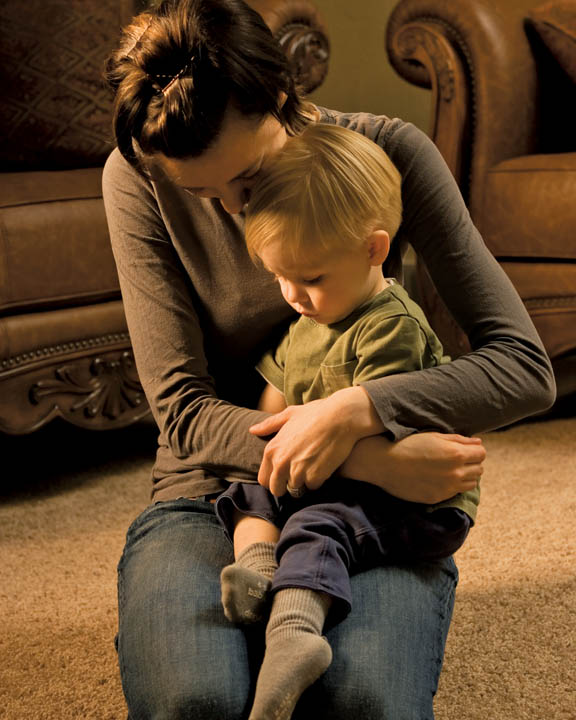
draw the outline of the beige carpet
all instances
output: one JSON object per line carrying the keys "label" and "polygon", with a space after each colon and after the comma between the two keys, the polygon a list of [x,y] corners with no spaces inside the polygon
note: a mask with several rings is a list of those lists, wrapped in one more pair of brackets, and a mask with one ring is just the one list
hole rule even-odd
{"label": "beige carpet", "polygon": [[[57,423],[29,437],[0,437],[3,473],[0,485],[0,715],[3,720],[125,720],[125,711],[113,647],[116,619],[115,568],[128,524],[148,502],[150,464],[155,435],[149,422],[115,433],[88,433]],[[458,557],[461,581],[436,708],[437,720],[576,720],[575,607],[576,417],[522,424],[484,437],[489,452],[478,525]]]}

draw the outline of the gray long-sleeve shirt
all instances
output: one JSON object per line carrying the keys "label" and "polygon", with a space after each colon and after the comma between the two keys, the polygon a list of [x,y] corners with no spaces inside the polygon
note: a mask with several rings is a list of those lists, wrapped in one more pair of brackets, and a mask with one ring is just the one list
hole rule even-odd
{"label": "gray long-sleeve shirt", "polygon": [[[216,492],[232,480],[255,482],[265,442],[249,433],[247,428],[264,416],[254,410],[262,382],[254,367],[264,350],[274,343],[294,316],[268,272],[252,263],[244,247],[243,215],[229,216],[217,200],[194,198],[165,179],[148,180],[140,176],[115,150],[107,161],[103,178],[104,199],[127,319],[139,375],[159,429],[159,447],[153,473],[153,499],[157,501]],[[519,296],[475,229],[456,184],[433,143],[413,125],[382,116],[321,110],[321,121],[343,125],[362,133],[381,145],[402,173],[404,218],[383,272],[398,276],[398,259],[407,240],[422,258],[444,302],[468,336],[473,351],[447,365],[372,380],[364,385],[390,437],[398,440],[416,431],[435,430],[472,434],[502,426],[551,406],[556,391],[550,363]]]}

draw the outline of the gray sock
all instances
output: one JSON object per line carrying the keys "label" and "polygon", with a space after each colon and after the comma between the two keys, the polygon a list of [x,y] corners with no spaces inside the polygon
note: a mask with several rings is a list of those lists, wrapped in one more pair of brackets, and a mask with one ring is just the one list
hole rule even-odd
{"label": "gray sock", "polygon": [[332,599],[323,593],[301,588],[288,588],[277,592],[274,598],[266,631],[266,650],[258,678],[254,703],[248,720],[289,720],[302,693],[324,673],[332,661],[332,651],[327,641],[321,634]]}
{"label": "gray sock", "polygon": [[275,557],[275,543],[269,542],[257,542],[244,549],[234,564],[225,567],[221,573],[221,580],[222,602],[226,617],[233,623],[247,624],[264,621],[267,617],[269,606],[269,590],[272,578],[277,568]]}

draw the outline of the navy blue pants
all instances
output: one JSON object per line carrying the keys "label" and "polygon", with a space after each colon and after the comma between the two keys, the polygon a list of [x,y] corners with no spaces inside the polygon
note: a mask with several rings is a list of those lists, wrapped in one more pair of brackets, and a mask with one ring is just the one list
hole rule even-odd
{"label": "navy blue pants", "polygon": [[309,492],[297,500],[287,494],[279,499],[258,484],[233,483],[216,501],[216,513],[232,541],[234,507],[242,513],[266,519],[281,529],[276,551],[278,567],[272,582],[272,592],[289,587],[301,587],[328,593],[333,599],[331,619],[336,622],[344,618],[351,609],[350,574],[377,565],[401,565],[437,560],[451,556],[463,544],[471,525],[469,515],[455,508],[442,508],[430,513],[425,505],[403,501],[372,485],[347,479],[330,478],[319,490]]}

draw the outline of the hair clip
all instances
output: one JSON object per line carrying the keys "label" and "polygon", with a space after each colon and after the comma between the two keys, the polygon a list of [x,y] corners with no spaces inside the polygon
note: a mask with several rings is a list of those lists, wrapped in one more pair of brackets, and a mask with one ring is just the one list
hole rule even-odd
{"label": "hair clip", "polygon": [[161,88],[161,92],[165,95],[172,85],[187,72],[195,58],[195,56],[191,56],[189,60],[181,69],[178,73],[174,75],[160,74],[154,75],[155,79],[160,78],[170,78],[169,82],[165,86]]}

